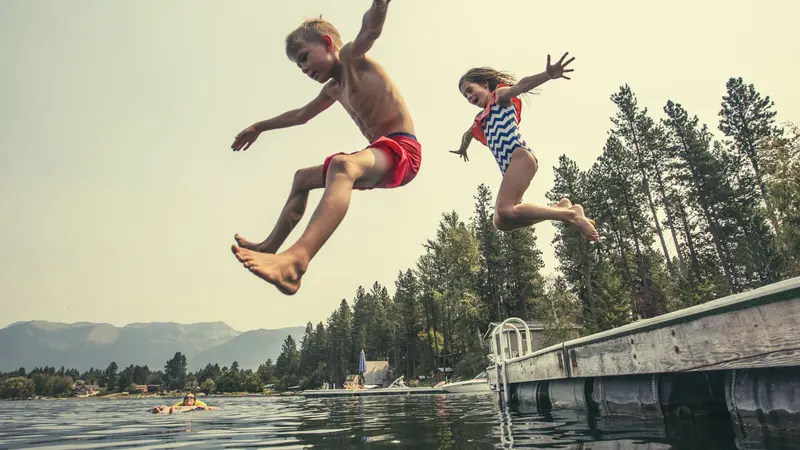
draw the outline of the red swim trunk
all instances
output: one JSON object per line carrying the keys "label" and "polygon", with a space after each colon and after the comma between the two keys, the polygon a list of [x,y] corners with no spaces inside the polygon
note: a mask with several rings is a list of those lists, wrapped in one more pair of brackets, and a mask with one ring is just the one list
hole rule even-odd
{"label": "red swim trunk", "polygon": [[[373,187],[354,186],[354,189],[365,190],[376,188],[388,189],[402,186],[410,182],[418,173],[421,163],[421,145],[413,135],[405,133],[391,133],[372,142],[367,148],[378,148],[388,153],[392,158],[394,163],[379,183]],[[323,183],[325,182],[331,159],[337,155],[347,154],[341,152],[330,155],[326,158],[323,165]]]}

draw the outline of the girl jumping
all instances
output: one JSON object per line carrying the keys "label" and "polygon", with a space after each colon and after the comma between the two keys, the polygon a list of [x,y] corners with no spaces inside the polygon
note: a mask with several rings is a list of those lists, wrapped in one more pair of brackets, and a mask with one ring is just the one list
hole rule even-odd
{"label": "girl jumping", "polygon": [[555,64],[551,66],[549,54],[545,71],[536,75],[523,78],[518,82],[509,74],[489,68],[475,68],[470,70],[459,79],[459,91],[472,104],[482,108],[470,128],[463,136],[459,150],[451,151],[468,161],[467,148],[474,137],[489,148],[499,165],[503,178],[498,192],[494,217],[494,225],[499,230],[508,231],[532,225],[545,220],[556,220],[571,224],[578,228],[585,238],[595,241],[600,239],[593,221],[585,216],[581,205],[572,205],[569,199],[563,198],[553,207],[522,203],[522,198],[538,168],[538,161],[520,134],[521,101],[517,98],[549,80],[561,78],[571,79],[563,74],[574,71],[565,68],[575,57],[563,62],[568,52]]}

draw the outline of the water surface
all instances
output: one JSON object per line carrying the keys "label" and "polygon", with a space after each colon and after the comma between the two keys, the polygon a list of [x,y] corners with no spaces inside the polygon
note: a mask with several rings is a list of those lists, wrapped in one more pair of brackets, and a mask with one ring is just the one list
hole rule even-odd
{"label": "water surface", "polygon": [[207,404],[220,407],[218,411],[185,413],[172,415],[152,415],[147,409],[158,404],[172,404],[178,399],[124,399],[114,400],[88,399],[0,402],[0,449],[28,449],[200,448],[331,449],[484,449],[507,448],[612,449],[800,449],[799,439],[772,436],[744,437],[727,427],[705,427],[677,440],[661,421],[629,418],[593,419],[571,411],[560,411],[545,415],[502,413],[492,394],[463,394],[310,399],[298,397],[202,397]]}

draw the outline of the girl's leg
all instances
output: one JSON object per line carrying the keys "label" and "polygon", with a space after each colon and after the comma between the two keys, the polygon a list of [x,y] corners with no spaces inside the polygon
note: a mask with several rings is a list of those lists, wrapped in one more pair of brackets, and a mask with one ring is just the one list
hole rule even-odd
{"label": "girl's leg", "polygon": [[599,236],[591,220],[585,217],[582,206],[575,205],[564,208],[521,203],[522,196],[527,189],[538,168],[534,156],[525,149],[519,148],[513,152],[509,166],[502,180],[497,199],[494,222],[497,229],[507,231],[531,225],[546,220],[556,220],[572,224],[577,227],[586,238],[592,240],[597,240]]}

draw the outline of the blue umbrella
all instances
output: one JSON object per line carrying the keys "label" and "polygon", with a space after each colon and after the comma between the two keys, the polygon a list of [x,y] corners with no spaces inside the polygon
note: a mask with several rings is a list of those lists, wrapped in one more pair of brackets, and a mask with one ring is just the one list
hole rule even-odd
{"label": "blue umbrella", "polygon": [[366,360],[364,350],[362,349],[360,354],[359,361],[359,366],[358,370],[360,374],[366,371]]}

